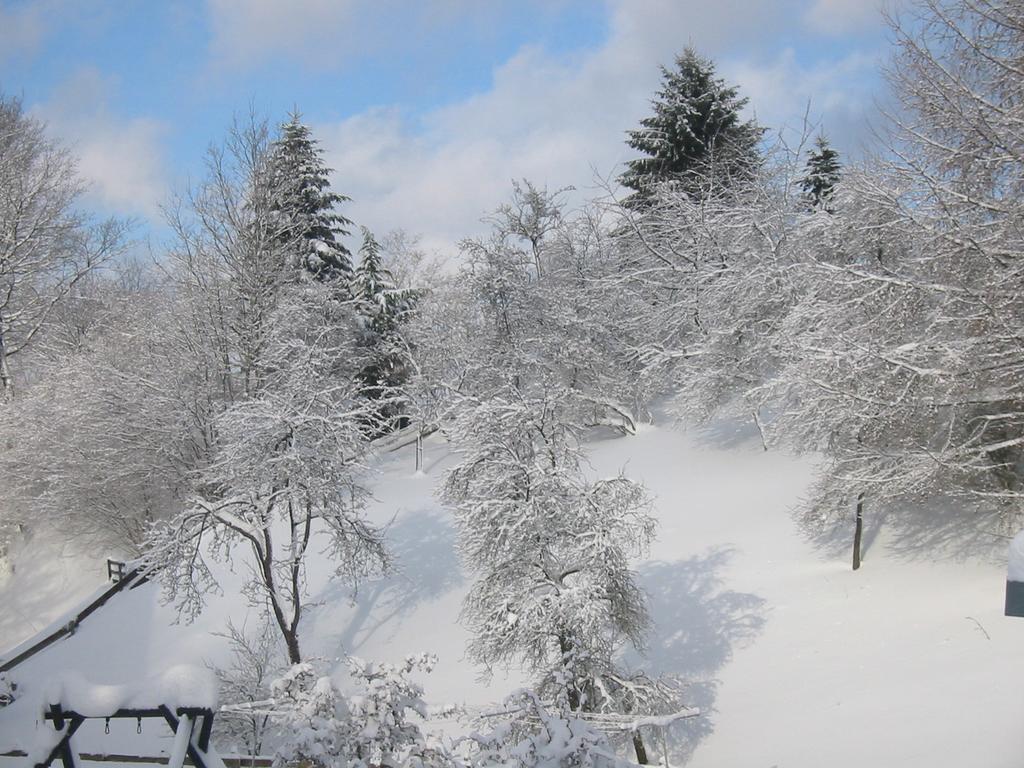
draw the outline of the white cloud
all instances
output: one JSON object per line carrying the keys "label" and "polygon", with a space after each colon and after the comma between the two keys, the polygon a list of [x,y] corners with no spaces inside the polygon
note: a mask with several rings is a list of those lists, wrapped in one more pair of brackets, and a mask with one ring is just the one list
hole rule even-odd
{"label": "white cloud", "polygon": [[6,8],[0,5],[0,61],[13,56],[35,54],[47,32],[45,21],[46,8],[41,4],[28,4]]}
{"label": "white cloud", "polygon": [[69,144],[78,160],[80,176],[90,185],[86,196],[93,202],[113,213],[141,215],[154,219],[159,218],[159,205],[167,197],[168,181],[162,145],[166,129],[162,122],[144,117],[123,119],[111,113],[106,103],[106,96],[112,86],[96,70],[82,69],[59,88],[50,100],[33,108],[33,113],[47,122],[50,132]]}
{"label": "white cloud", "polygon": [[851,151],[861,149],[858,145],[867,132],[866,117],[872,113],[877,87],[878,55],[870,52],[855,52],[835,61],[816,63],[801,67],[793,50],[788,49],[779,53],[774,59],[757,63],[741,60],[730,61],[722,68],[727,79],[740,83],[760,123],[773,129],[802,130],[805,113],[812,127],[819,127],[828,135],[834,144]]}
{"label": "white cloud", "polygon": [[804,21],[812,30],[829,35],[841,35],[859,32],[867,27],[880,23],[883,0],[816,0],[804,15]]}
{"label": "white cloud", "polygon": [[211,47],[216,58],[231,65],[245,65],[279,54],[285,54],[312,64],[320,64],[336,60],[349,52],[355,36],[351,34],[351,21],[357,4],[355,0],[243,0],[209,0],[208,9],[213,37]]}
{"label": "white cloud", "polygon": [[[512,178],[523,178],[552,187],[591,185],[594,169],[604,176],[614,175],[631,155],[624,136],[649,110],[649,100],[659,83],[658,64],[667,63],[689,42],[718,59],[721,74],[740,85],[763,124],[773,127],[802,114],[809,98],[814,116],[822,115],[827,130],[840,145],[856,142],[864,113],[872,106],[867,84],[875,63],[869,54],[853,54],[841,60],[800,65],[792,52],[759,52],[751,40],[771,38],[773,28],[799,17],[800,8],[786,0],[773,3],[727,0],[714,7],[697,0],[616,0],[610,7],[610,33],[606,42],[595,50],[559,58],[533,46],[521,50],[495,71],[489,90],[432,112],[414,124],[396,110],[375,109],[336,124],[315,126],[336,172],[336,187],[354,199],[345,212],[358,222],[380,232],[398,226],[423,235],[423,243],[450,251],[459,238],[481,231],[480,218],[506,199]],[[585,189],[576,195],[577,201],[590,195]]]}
{"label": "white cloud", "polygon": [[491,33],[500,27],[502,18],[511,11],[528,12],[535,17],[556,11],[562,0],[417,0],[413,3],[406,0],[206,0],[206,10],[211,31],[210,51],[213,63],[230,68],[246,68],[282,59],[299,62],[313,69],[332,69],[370,53],[403,56],[416,49],[428,48],[435,33],[453,27]]}

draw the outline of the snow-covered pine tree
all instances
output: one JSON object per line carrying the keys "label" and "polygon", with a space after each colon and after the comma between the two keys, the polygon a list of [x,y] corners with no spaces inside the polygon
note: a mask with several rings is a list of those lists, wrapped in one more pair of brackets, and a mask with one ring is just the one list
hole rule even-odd
{"label": "snow-covered pine tree", "polygon": [[296,247],[298,264],[318,279],[349,281],[352,275],[351,252],[338,238],[349,234],[350,220],[337,212],[337,206],[350,198],[330,190],[329,174],[331,170],[323,164],[322,153],[308,126],[302,123],[300,113],[293,112],[289,121],[280,126],[280,133],[271,150],[271,170],[279,197],[274,206],[275,210],[287,218],[289,224],[282,229],[283,235]]}
{"label": "snow-covered pine tree", "polygon": [[800,181],[807,203],[811,210],[821,210],[832,212],[832,199],[836,188],[841,178],[841,165],[838,152],[832,148],[824,134],[817,136],[814,148],[808,156],[805,177]]}
{"label": "snow-covered pine tree", "polygon": [[662,85],[652,102],[655,114],[642,120],[640,128],[629,132],[628,145],[645,155],[629,162],[619,181],[634,192],[627,201],[637,208],[648,202],[659,185],[668,184],[698,198],[716,195],[737,181],[747,179],[759,163],[758,144],[764,131],[754,120],[743,120],[741,114],[748,100],[739,96],[737,88],[716,77],[714,64],[689,47],[676,58],[674,69],[662,68]]}
{"label": "snow-covered pine tree", "polygon": [[409,348],[402,332],[403,326],[415,304],[417,294],[415,290],[399,288],[390,272],[384,264],[380,245],[368,229],[363,228],[363,243],[359,251],[360,262],[355,271],[351,284],[361,328],[360,345],[369,359],[357,375],[362,387],[363,396],[376,403],[375,417],[368,430],[374,435],[384,434],[402,426],[403,415],[406,411],[405,397],[401,390],[409,376]]}

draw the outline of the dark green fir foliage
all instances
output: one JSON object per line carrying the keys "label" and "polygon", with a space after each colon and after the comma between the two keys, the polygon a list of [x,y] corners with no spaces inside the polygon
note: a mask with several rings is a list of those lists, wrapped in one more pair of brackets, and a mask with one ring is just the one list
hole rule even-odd
{"label": "dark green fir foliage", "polygon": [[351,288],[362,327],[360,345],[366,353],[366,361],[359,374],[365,398],[379,401],[375,423],[367,426],[374,436],[387,433],[405,425],[406,404],[402,390],[410,375],[409,347],[402,334],[403,325],[416,303],[417,291],[397,287],[394,277],[384,264],[380,246],[370,231],[363,227],[363,243],[359,252],[360,261],[352,279]]}
{"label": "dark green fir foliage", "polygon": [[654,114],[642,120],[640,129],[629,131],[628,145],[645,156],[629,162],[619,181],[634,192],[627,201],[636,206],[647,202],[658,185],[668,184],[696,197],[707,197],[728,189],[735,181],[750,178],[760,162],[758,144],[764,131],[754,120],[744,121],[740,114],[748,100],[739,96],[737,87],[726,85],[723,79],[716,77],[713,63],[688,47],[676,60],[674,69],[662,68],[662,86],[652,101]]}
{"label": "dark green fir foliage", "polygon": [[835,189],[841,178],[841,166],[838,152],[832,148],[824,135],[820,135],[815,142],[815,147],[810,153],[806,167],[806,174],[800,183],[807,203],[811,210],[823,210],[832,213],[831,202]]}
{"label": "dark green fir foliage", "polygon": [[350,220],[337,212],[337,206],[350,198],[330,190],[329,175],[332,171],[324,165],[321,150],[308,127],[301,122],[299,113],[293,113],[289,121],[281,125],[280,136],[272,148],[271,167],[279,193],[274,208],[293,220],[293,225],[287,228],[287,237],[295,244],[297,264],[319,280],[336,280],[346,283],[352,278],[351,252],[338,239],[349,234]]}

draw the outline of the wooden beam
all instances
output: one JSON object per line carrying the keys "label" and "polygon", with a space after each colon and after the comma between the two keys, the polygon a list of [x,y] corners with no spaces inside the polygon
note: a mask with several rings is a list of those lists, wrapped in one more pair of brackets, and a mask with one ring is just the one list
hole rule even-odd
{"label": "wooden beam", "polygon": [[59,756],[65,768],[75,768],[75,757],[70,745],[71,738],[81,725],[85,718],[75,713],[67,713],[62,711],[59,704],[53,704],[46,718],[53,720],[55,728],[58,732],[64,729],[66,723],[67,728],[59,742],[54,746],[44,762],[35,764],[35,768],[49,768],[55,759]]}

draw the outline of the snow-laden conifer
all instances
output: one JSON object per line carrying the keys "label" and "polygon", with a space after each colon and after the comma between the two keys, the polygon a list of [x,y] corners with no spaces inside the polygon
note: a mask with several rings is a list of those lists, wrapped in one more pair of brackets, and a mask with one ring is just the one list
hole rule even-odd
{"label": "snow-laden conifer", "polygon": [[831,202],[841,177],[841,165],[838,152],[831,145],[823,134],[817,137],[814,148],[808,156],[805,175],[800,181],[809,207],[813,210],[823,210],[831,212]]}
{"label": "snow-laden conifer", "polygon": [[296,112],[281,127],[279,136],[271,148],[270,168],[277,197],[272,210],[286,222],[281,228],[281,237],[294,248],[296,264],[318,279],[346,282],[352,275],[351,253],[339,238],[349,235],[350,220],[338,212],[337,207],[350,198],[331,190],[329,175],[332,171],[323,164],[323,153],[308,126],[301,122],[301,116]]}
{"label": "snow-laden conifer", "polygon": [[673,68],[662,67],[662,84],[652,101],[653,114],[641,120],[641,127],[629,132],[628,144],[644,156],[628,162],[619,182],[634,192],[629,201],[636,206],[647,202],[660,185],[668,185],[700,198],[721,194],[737,181],[748,179],[759,163],[758,143],[764,130],[753,120],[744,120],[741,114],[748,100],[739,96],[739,90],[716,75],[714,64],[690,47],[675,59]]}
{"label": "snow-laden conifer", "polygon": [[359,344],[365,356],[365,363],[357,374],[364,396],[374,404],[374,422],[368,426],[370,434],[375,436],[401,427],[408,407],[407,396],[403,389],[410,375],[411,351],[403,330],[416,303],[417,291],[398,287],[392,274],[384,264],[381,247],[371,232],[364,228],[359,264],[352,279],[351,288],[360,325]]}

